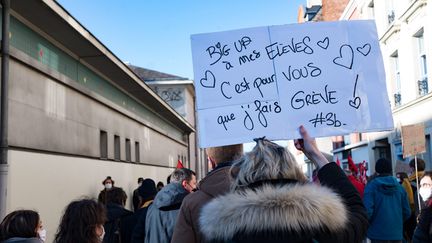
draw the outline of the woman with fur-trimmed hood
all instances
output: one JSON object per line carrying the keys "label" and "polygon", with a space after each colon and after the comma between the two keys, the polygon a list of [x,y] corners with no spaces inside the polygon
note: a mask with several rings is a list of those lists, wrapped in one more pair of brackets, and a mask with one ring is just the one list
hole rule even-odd
{"label": "woman with fur-trimmed hood", "polygon": [[301,125],[300,132],[303,139],[295,140],[296,147],[303,152],[319,168],[318,175],[321,186],[308,183],[303,173],[292,154],[284,148],[265,139],[258,139],[255,148],[232,166],[231,172],[233,179],[232,189],[230,193],[216,198],[203,207],[200,218],[200,224],[203,234],[208,242],[263,242],[267,243],[282,242],[362,242],[365,238],[368,225],[367,215],[359,194],[349,181],[342,170],[334,163],[329,163],[318,149],[315,140],[309,136],[306,130]]}

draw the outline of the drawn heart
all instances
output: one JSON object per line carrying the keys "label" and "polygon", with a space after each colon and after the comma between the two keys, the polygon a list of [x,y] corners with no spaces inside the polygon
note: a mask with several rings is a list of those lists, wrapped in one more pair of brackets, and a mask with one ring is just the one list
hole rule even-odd
{"label": "drawn heart", "polygon": [[363,45],[363,47],[358,47],[355,49],[363,55],[366,56],[370,53],[371,47],[371,45],[367,43],[368,44]]}
{"label": "drawn heart", "polygon": [[344,67],[348,69],[351,69],[353,64],[354,54],[352,47],[349,45],[345,44],[340,47],[340,53],[339,57],[334,58],[333,63],[335,63],[337,65]]}
{"label": "drawn heart", "polygon": [[361,100],[360,97],[355,97],[355,99],[354,100],[350,100],[349,103],[350,106],[356,109],[358,109],[359,108],[361,104]]}
{"label": "drawn heart", "polygon": [[201,85],[206,88],[214,88],[216,82],[214,74],[211,71],[207,70],[206,69],[205,76],[205,77],[201,79],[200,80]]}
{"label": "drawn heart", "polygon": [[318,41],[317,44],[318,46],[324,49],[327,49],[329,45],[329,38],[327,37],[325,38],[321,41]]}

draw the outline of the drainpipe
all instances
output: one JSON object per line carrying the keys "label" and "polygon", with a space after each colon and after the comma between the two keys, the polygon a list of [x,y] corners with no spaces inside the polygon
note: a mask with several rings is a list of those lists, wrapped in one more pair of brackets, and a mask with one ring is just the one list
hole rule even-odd
{"label": "drainpipe", "polygon": [[1,0],[2,8],[2,31],[1,54],[1,80],[0,123],[0,219],[3,219],[6,214],[7,188],[8,168],[8,91],[9,69],[9,48],[10,4],[10,0]]}

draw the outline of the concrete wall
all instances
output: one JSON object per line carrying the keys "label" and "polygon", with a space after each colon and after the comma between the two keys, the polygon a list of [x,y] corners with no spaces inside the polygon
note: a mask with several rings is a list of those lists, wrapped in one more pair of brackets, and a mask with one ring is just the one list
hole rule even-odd
{"label": "concrete wall", "polygon": [[175,166],[178,155],[187,154],[187,144],[181,141],[176,140],[149,126],[145,126],[145,120],[127,116],[128,112],[95,94],[78,92],[79,86],[66,78],[62,81],[54,79],[26,65],[12,60],[10,66],[10,89],[9,142],[11,146],[98,158],[100,154],[100,130],[106,131],[108,136],[108,159],[114,159],[114,135],[120,136],[121,146],[121,160],[126,161],[125,148],[125,138],[131,139],[131,160],[136,163],[135,154],[135,141],[139,142],[140,148],[140,163],[151,164],[165,166]]}
{"label": "concrete wall", "polygon": [[151,166],[147,166],[125,163],[121,163],[90,159],[14,150],[9,150],[9,169],[7,207],[7,213],[19,209],[33,209],[39,212],[44,225],[48,232],[48,238],[47,242],[51,242],[59,224],[60,218],[63,213],[64,208],[73,200],[85,197],[97,198],[99,191],[103,189],[101,182],[106,176],[110,175],[115,181],[115,185],[123,188],[126,192],[128,196],[127,207],[130,208],[132,195],[133,190],[137,187],[136,181],[138,177],[151,178],[157,183],[159,181],[166,183],[166,177],[171,173],[172,169]]}

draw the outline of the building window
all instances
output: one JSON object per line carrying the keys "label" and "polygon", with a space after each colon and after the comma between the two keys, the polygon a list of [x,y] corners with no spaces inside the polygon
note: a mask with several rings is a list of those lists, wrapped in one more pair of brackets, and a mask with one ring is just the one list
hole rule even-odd
{"label": "building window", "polygon": [[401,85],[400,70],[398,53],[397,51],[391,55],[391,60],[393,65],[393,69],[394,87],[394,103],[395,107],[397,107],[401,105]]}
{"label": "building window", "polygon": [[418,49],[417,58],[419,67],[418,94],[420,96],[426,95],[428,93],[428,89],[427,68],[427,62],[426,51],[424,47],[424,42],[423,27],[421,30],[417,32],[414,36],[416,40],[417,44],[417,51]]}
{"label": "building window", "polygon": [[126,138],[125,141],[125,149],[126,157],[126,161],[130,162],[131,160],[131,144],[130,139]]}
{"label": "building window", "polygon": [[351,144],[351,136],[349,133],[348,135],[344,135],[344,142],[345,146]]}
{"label": "building window", "polygon": [[114,135],[114,159],[118,161],[120,161],[120,137],[116,135]]}
{"label": "building window", "polygon": [[140,161],[140,146],[139,142],[136,141],[135,144],[135,162],[139,163]]}
{"label": "building window", "polygon": [[105,159],[109,158],[108,157],[108,142],[107,133],[108,132],[100,130],[100,158]]}

